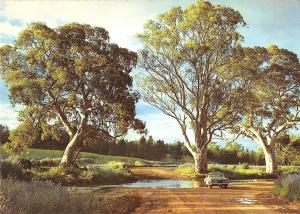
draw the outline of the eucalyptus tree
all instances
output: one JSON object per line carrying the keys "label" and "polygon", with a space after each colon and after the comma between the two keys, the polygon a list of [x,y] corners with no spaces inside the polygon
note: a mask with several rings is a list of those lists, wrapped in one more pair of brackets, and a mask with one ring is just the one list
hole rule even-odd
{"label": "eucalyptus tree", "polygon": [[242,74],[246,81],[249,81],[244,104],[240,110],[242,120],[234,126],[239,131],[246,136],[250,138],[262,148],[264,153],[266,165],[266,172],[276,174],[278,169],[276,158],[276,153],[275,149],[279,136],[294,127],[300,124],[300,67],[299,60],[296,54],[285,49],[279,49],[276,45],[272,45],[267,48],[253,47],[255,48],[245,48],[243,51],[243,56],[240,61],[242,65],[241,70],[243,70]]}
{"label": "eucalyptus tree", "polygon": [[125,134],[129,128],[137,130],[143,130],[144,124],[139,120],[135,118],[135,107],[138,97],[137,93],[132,90],[132,80],[130,73],[137,61],[137,54],[110,42],[108,32],[103,28],[75,23],[68,24],[52,29],[42,23],[32,23],[21,32],[12,46],[3,46],[0,50],[0,73],[8,85],[10,99],[13,104],[20,104],[25,107],[25,111],[30,111],[32,116],[36,116],[40,124],[48,124],[48,127],[63,127],[70,137],[70,141],[66,148],[61,161],[61,167],[68,167],[73,165],[87,135],[105,134],[114,137]]}
{"label": "eucalyptus tree", "polygon": [[[205,1],[198,1],[185,9],[175,7],[165,13],[159,15],[157,19],[148,21],[144,27],[144,31],[137,36],[144,45],[139,54],[139,66],[141,70],[139,82],[141,93],[143,100],[159,109],[167,115],[175,119],[180,126],[184,139],[184,144],[195,159],[195,173],[207,172],[207,146],[215,136],[220,135],[236,120],[238,115],[235,110],[240,104],[242,93],[238,93],[244,85],[242,78],[237,78],[235,67],[235,55],[241,47],[239,45],[243,38],[236,29],[246,25],[240,13],[230,8],[212,4]],[[193,130],[190,136],[188,130]]]}

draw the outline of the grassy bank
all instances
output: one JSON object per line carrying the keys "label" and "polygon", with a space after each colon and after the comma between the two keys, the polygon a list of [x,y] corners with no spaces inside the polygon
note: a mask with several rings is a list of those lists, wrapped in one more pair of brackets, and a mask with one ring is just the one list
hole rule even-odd
{"label": "grassy bank", "polygon": [[[232,179],[254,179],[273,178],[273,176],[265,172],[265,168],[261,166],[249,166],[248,164],[234,165],[211,164],[210,164],[208,166],[208,172],[212,172],[216,171],[223,172],[227,178]],[[184,164],[179,166],[178,166],[175,171],[179,174],[192,177],[200,176],[202,175],[195,175],[194,170],[194,165],[192,164]],[[298,171],[300,167],[290,166],[283,166],[279,167],[279,174],[285,174],[294,173]]]}
{"label": "grassy bank", "polygon": [[63,187],[59,185],[55,185],[49,182],[36,181],[28,182],[18,181],[10,179],[0,179],[0,213],[5,214],[22,214],[41,213],[46,214],[59,213],[63,214],[72,213],[77,214],[92,213],[128,213],[134,209],[135,207],[139,205],[139,199],[134,191],[124,190],[113,190],[109,192],[93,193],[78,193],[75,189]]}
{"label": "grassy bank", "polygon": [[86,185],[114,184],[118,184],[136,181],[136,179],[127,168],[126,164],[123,162],[111,161],[104,164],[90,164],[86,165],[85,169],[77,169],[70,171],[63,171],[58,167],[46,167],[40,166],[29,169],[23,169],[18,163],[11,160],[0,160],[0,178],[5,179],[10,178],[14,178],[20,180],[24,180],[31,181],[29,180],[50,181],[59,184],[68,186],[79,185],[79,186]]}
{"label": "grassy bank", "polygon": [[[136,161],[142,161],[142,159],[129,157],[121,156],[120,156],[101,155],[97,154],[84,152],[81,152],[78,158],[86,158],[95,160],[98,164],[105,163],[111,161],[115,161],[130,162],[134,163]],[[54,150],[34,149],[28,149],[28,150],[24,155],[25,158],[34,159],[43,159],[48,158],[52,159],[57,158],[61,158],[63,154],[63,151],[58,150]],[[2,148],[0,146],[0,157],[1,157],[5,158],[9,156],[4,152]]]}

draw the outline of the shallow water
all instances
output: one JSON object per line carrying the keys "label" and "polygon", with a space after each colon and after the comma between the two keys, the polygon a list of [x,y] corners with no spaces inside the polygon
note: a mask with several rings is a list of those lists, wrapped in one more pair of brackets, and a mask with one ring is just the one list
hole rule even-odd
{"label": "shallow water", "polygon": [[97,186],[81,187],[76,187],[77,191],[82,192],[89,192],[102,190],[110,188],[200,188],[198,187],[204,186],[203,181],[195,180],[141,180],[136,182],[123,184],[117,185],[101,185]]}
{"label": "shallow water", "polygon": [[245,198],[241,198],[237,201],[239,201],[239,203],[249,205],[249,204],[253,204],[257,203],[257,200],[253,199]]}
{"label": "shallow water", "polygon": [[121,187],[130,188],[198,188],[201,186],[203,186],[203,182],[196,180],[143,180],[132,183],[131,183],[120,185]]}

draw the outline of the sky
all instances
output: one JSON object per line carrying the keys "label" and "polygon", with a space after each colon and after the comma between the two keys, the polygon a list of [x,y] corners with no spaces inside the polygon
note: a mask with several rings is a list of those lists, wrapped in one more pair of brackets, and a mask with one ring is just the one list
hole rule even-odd
{"label": "sky", "polygon": [[[0,46],[6,44],[11,44],[17,36],[20,31],[30,22],[39,21],[44,22],[51,27],[56,27],[65,23],[73,22],[86,23],[95,26],[103,27],[108,30],[112,41],[120,45],[134,51],[138,50],[142,45],[135,37],[137,33],[142,31],[144,23],[150,19],[154,19],[157,15],[166,11],[175,6],[182,6],[183,8],[196,1],[190,0],[131,0],[65,1],[44,1],[0,1]],[[239,30],[245,38],[243,46],[267,46],[270,44],[276,44],[280,47],[288,49],[300,56],[300,0],[211,0],[210,2],[214,4],[219,4],[231,7],[240,12],[247,24],[246,28]],[[168,142],[183,140],[179,127],[173,119],[166,116],[156,109],[143,102],[137,103],[137,117],[145,121],[149,134],[156,139],[163,139]],[[4,82],[0,80],[0,124],[7,124],[11,130],[18,125],[17,114],[17,110],[10,105],[8,98],[8,92]],[[256,149],[255,144],[241,138],[240,142],[248,149]]]}

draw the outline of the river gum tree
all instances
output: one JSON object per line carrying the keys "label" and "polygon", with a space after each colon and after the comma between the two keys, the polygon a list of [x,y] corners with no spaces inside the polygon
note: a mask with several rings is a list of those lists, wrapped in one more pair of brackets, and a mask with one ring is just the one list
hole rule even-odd
{"label": "river gum tree", "polygon": [[272,45],[267,48],[256,47],[243,49],[244,54],[240,54],[242,67],[240,67],[244,79],[249,82],[245,98],[244,105],[240,108],[241,118],[240,122],[235,125],[236,129],[245,136],[250,138],[261,147],[264,153],[266,166],[266,172],[276,174],[278,170],[276,158],[276,143],[279,143],[278,138],[283,134],[292,128],[296,128],[300,121],[300,67],[299,60],[296,54],[285,49],[279,49],[276,45]]}
{"label": "river gum tree", "polygon": [[[139,54],[139,67],[141,71],[138,80],[143,100],[159,109],[165,114],[175,119],[180,126],[184,140],[184,144],[195,159],[195,173],[201,173],[207,171],[207,146],[216,135],[221,135],[237,118],[235,110],[240,105],[241,95],[240,91],[243,86],[241,79],[236,78],[234,62],[235,48],[239,49],[242,36],[237,32],[237,28],[246,25],[240,13],[230,8],[212,4],[205,1],[198,1],[185,9],[175,7],[163,14],[159,15],[156,20],[149,20],[144,27],[144,31],[137,36],[144,45]],[[192,130],[192,136],[187,133]]]}
{"label": "river gum tree", "polygon": [[53,29],[42,23],[32,23],[21,32],[12,46],[7,45],[0,48],[0,72],[2,77],[8,85],[10,99],[13,104],[20,104],[25,108],[23,115],[28,114],[32,117],[38,117],[36,121],[44,127],[62,127],[68,134],[70,140],[64,152],[60,166],[65,167],[73,166],[76,158],[81,149],[84,140],[88,134],[94,135],[98,133],[115,137],[125,134],[129,128],[137,130],[143,130],[144,124],[135,117],[135,106],[138,96],[132,89],[132,80],[130,73],[137,61],[137,54],[109,42],[109,34],[105,29],[76,23],[67,24]]}

